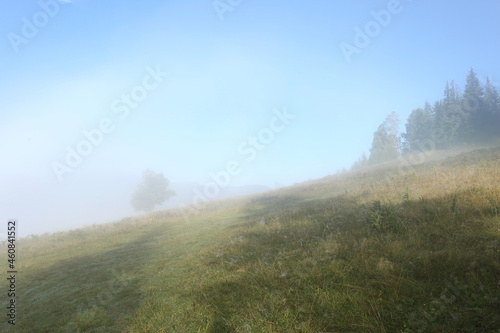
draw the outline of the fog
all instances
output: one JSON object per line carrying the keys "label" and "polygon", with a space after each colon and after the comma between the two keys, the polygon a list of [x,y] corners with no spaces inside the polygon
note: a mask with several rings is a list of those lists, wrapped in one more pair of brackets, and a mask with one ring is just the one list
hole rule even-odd
{"label": "fog", "polygon": [[[1,199],[9,209],[3,209],[2,214],[23,222],[18,230],[21,236],[68,230],[89,225],[118,221],[126,217],[138,215],[145,212],[137,212],[131,207],[130,200],[131,195],[141,180],[139,176],[135,177],[118,176],[114,174],[98,174],[88,178],[82,177],[68,185],[55,188],[53,184],[45,182],[39,179],[25,179],[21,182],[17,181],[7,181],[6,187],[16,189],[7,193],[2,193]],[[195,201],[197,191],[203,192],[203,185],[196,183],[183,182],[185,183],[172,183],[169,188],[175,191],[176,195],[163,204],[156,207],[157,210],[188,206],[206,200],[200,199]],[[270,189],[266,186],[229,186],[222,189],[215,199],[220,199],[263,192]]]}
{"label": "fog", "polygon": [[374,133],[390,112],[396,111],[400,118],[399,132],[404,132],[407,118],[413,110],[441,99],[445,83],[452,80],[463,89],[467,72],[473,67],[482,85],[488,79],[499,90],[498,40],[500,5],[495,1],[471,2],[388,1],[346,2],[304,1],[243,1],[222,5],[217,1],[149,1],[145,3],[106,3],[82,0],[43,0],[0,4],[0,74],[0,221],[18,219],[20,236],[52,232],[119,220],[138,213],[131,207],[131,195],[140,183],[143,170],[152,170],[165,176],[176,194],[155,210],[188,205],[201,201],[251,194],[327,176],[352,165],[363,153],[369,153]]}

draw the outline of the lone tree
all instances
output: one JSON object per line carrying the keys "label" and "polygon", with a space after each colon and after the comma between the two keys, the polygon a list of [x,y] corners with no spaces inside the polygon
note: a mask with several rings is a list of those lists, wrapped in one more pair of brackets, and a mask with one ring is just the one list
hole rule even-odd
{"label": "lone tree", "polygon": [[155,206],[161,204],[176,193],[172,190],[168,190],[169,182],[162,173],[157,173],[151,170],[147,170],[143,172],[142,178],[142,182],[137,188],[133,194],[131,200],[131,204],[136,211],[152,211]]}

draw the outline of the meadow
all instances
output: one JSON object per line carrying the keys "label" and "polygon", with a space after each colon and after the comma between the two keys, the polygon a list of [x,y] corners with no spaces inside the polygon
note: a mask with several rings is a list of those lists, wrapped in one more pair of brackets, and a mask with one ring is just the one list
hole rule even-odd
{"label": "meadow", "polygon": [[[76,230],[38,236],[18,240],[18,297],[16,331],[25,332],[323,332],[500,332],[500,148],[486,148],[443,157],[442,153],[424,157],[423,163],[402,169],[398,161],[338,174],[257,195],[201,204],[194,210],[175,209]],[[6,280],[2,278],[0,290],[8,289]],[[8,332],[10,324],[2,323],[2,330]]]}

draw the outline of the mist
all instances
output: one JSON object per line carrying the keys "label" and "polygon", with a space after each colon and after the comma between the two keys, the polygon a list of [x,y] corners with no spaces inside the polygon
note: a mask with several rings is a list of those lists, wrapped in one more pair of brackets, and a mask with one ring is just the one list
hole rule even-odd
{"label": "mist", "polygon": [[[349,168],[364,154],[369,155],[374,133],[390,112],[396,111],[400,121],[396,129],[398,135],[405,132],[405,124],[412,111],[441,99],[444,84],[453,79],[458,87],[466,86],[465,74],[473,66],[482,85],[487,81],[498,88],[497,44],[493,43],[498,6],[491,1],[476,5],[461,1],[454,6],[394,1],[377,1],[367,4],[287,3],[280,1],[271,5],[240,3],[229,6],[216,2],[125,4],[97,4],[91,1],[53,1],[5,5],[1,17],[3,35],[0,85],[2,93],[0,148],[0,217],[18,219],[20,235],[38,234],[115,221],[138,214],[131,206],[131,197],[146,169],[163,174],[176,194],[154,208],[160,210],[241,195],[247,195],[324,177]],[[484,18],[465,28],[463,21],[471,11]],[[444,19],[440,13],[454,11]],[[446,43],[438,36],[447,36]]]}
{"label": "mist", "polygon": [[90,0],[25,0],[0,2],[0,233],[1,263],[0,292],[3,309],[2,332],[500,332],[500,185],[500,42],[500,1],[420,1],[406,0],[332,1],[194,0],[104,1]]}

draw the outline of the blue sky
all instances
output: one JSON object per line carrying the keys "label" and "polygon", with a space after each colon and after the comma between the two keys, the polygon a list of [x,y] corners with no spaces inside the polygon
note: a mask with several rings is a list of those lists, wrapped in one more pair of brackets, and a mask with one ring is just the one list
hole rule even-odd
{"label": "blue sky", "polygon": [[[27,179],[35,179],[54,189],[69,188],[79,180],[110,175],[139,176],[145,168],[161,172],[173,182],[191,181],[204,184],[210,181],[210,173],[225,170],[228,161],[239,161],[242,171],[231,179],[231,185],[259,184],[268,186],[287,185],[332,174],[344,167],[349,168],[363,152],[368,153],[374,131],[392,110],[401,116],[401,130],[411,110],[440,98],[446,81],[454,79],[462,88],[468,71],[472,66],[483,80],[488,75],[499,88],[500,77],[498,40],[500,5],[497,1],[318,1],[280,1],[244,0],[233,6],[222,0],[217,4],[229,6],[233,10],[218,14],[213,0],[120,2],[116,1],[74,0],[67,2],[52,0],[3,2],[0,6],[0,87],[2,96],[0,112],[0,174],[4,198]],[[54,171],[54,162],[64,164],[68,147],[75,149],[85,138],[83,132],[97,128],[103,119],[109,120],[114,127],[81,163],[59,179]],[[295,117],[249,162],[237,149],[270,126],[276,110],[286,110]],[[113,110],[113,103],[141,86],[149,71],[159,69],[169,74],[123,119]],[[354,44],[356,27],[364,30],[381,10],[390,12],[390,21],[369,37],[369,43],[347,61],[340,47],[341,43]],[[40,25],[36,34],[26,36],[26,22]],[[18,216],[20,212],[6,209],[5,216]],[[52,15],[44,14],[42,7],[46,7]],[[398,11],[391,14],[389,7]]]}

